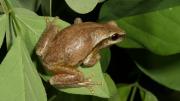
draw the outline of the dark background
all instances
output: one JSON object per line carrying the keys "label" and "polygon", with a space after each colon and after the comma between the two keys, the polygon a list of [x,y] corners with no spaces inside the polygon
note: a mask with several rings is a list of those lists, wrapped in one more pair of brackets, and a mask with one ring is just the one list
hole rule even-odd
{"label": "dark background", "polygon": [[[144,74],[138,70],[136,66],[131,58],[128,53],[129,50],[127,49],[123,49],[114,45],[110,47],[111,53],[111,59],[107,72],[109,74],[116,84],[121,83],[133,83],[136,81],[138,81],[140,85],[154,93],[158,98],[161,101],[179,101],[173,96],[178,96],[176,95],[180,93],[178,92],[176,92],[165,87],[152,80]],[[83,21],[93,21],[98,22],[98,18],[100,10],[101,7],[103,3],[99,3],[94,10],[89,13],[85,14],[79,14],[75,12],[71,9],[68,6],[65,2],[64,0],[53,0],[52,16],[59,16],[61,19],[66,21],[70,23],[74,23],[73,22],[76,17],[78,17],[82,18]],[[7,52],[6,42],[5,38],[4,41],[0,50],[0,63],[1,63]],[[140,101],[139,97],[140,98],[138,90],[137,91],[136,101]],[[41,11],[41,9],[40,9],[36,12],[40,15],[43,15]]]}

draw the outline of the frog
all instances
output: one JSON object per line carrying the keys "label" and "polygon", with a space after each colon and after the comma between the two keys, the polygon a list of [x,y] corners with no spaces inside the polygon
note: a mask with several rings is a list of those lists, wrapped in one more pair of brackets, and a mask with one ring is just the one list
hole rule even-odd
{"label": "frog", "polygon": [[55,25],[55,20],[50,21],[46,21],[46,27],[44,31],[39,39],[36,46],[35,51],[41,62],[43,67],[47,70],[52,73],[52,77],[48,80],[51,85],[57,86],[62,88],[77,87],[85,87],[93,85],[92,79],[84,76],[83,72],[78,69],[79,66],[93,67],[100,59],[100,50],[107,47],[122,41],[124,37],[125,33],[125,31],[119,27],[115,21],[109,21],[105,23],[91,22],[92,21],[83,22],[81,18],[76,18],[73,24],[63,29],[61,29],[56,23]]}

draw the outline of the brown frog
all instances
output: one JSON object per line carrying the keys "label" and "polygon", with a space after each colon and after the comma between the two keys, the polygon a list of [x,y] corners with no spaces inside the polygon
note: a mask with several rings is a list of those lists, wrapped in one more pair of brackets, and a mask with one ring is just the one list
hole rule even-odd
{"label": "brown frog", "polygon": [[90,78],[85,78],[82,72],[76,68],[83,64],[83,65],[91,67],[100,59],[99,50],[115,43],[120,42],[125,34],[125,32],[120,28],[117,25],[114,21],[110,21],[106,23],[86,22],[82,22],[81,18],[76,18],[74,22],[72,25],[61,30],[58,26],[54,24],[54,20],[50,22],[47,22],[47,27],[42,35],[39,40],[37,44],[36,50],[36,54],[39,56],[42,63],[44,67],[48,70],[53,73],[53,75],[50,79],[49,81],[51,85],[55,85],[59,87],[82,87],[89,86],[93,84]]}

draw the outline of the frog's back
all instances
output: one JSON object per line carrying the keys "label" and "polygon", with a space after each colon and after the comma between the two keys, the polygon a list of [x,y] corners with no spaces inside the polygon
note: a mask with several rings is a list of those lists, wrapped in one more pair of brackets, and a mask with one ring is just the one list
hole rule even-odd
{"label": "frog's back", "polygon": [[45,57],[45,62],[52,64],[57,64],[73,66],[81,64],[82,62],[86,57],[93,49],[98,42],[98,40],[94,38],[93,31],[97,28],[99,28],[104,27],[100,24],[99,24],[91,22],[84,22],[86,23],[76,24],[66,28],[60,32],[59,32],[50,46],[47,53]]}

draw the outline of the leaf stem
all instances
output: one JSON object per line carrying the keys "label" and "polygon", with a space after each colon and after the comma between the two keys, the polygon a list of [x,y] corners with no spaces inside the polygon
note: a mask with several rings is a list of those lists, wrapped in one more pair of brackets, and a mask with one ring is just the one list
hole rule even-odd
{"label": "leaf stem", "polygon": [[137,83],[135,83],[133,88],[132,93],[130,97],[130,101],[133,101],[134,100],[137,89]]}

